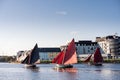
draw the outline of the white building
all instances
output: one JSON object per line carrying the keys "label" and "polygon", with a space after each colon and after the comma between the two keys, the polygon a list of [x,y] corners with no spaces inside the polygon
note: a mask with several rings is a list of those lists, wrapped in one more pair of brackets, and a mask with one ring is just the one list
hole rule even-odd
{"label": "white building", "polygon": [[98,46],[97,42],[87,41],[77,41],[79,42],[75,42],[76,46],[76,50],[78,55],[83,54],[90,54],[94,53],[96,49]]}
{"label": "white building", "polygon": [[83,40],[85,41],[80,40],[82,41],[75,42],[77,55],[80,60],[82,60],[87,59],[85,58],[89,56],[89,55],[94,53],[97,47],[99,47],[97,43],[98,42],[93,42],[89,40]]}
{"label": "white building", "polygon": [[120,55],[120,37],[115,35],[109,35],[111,36],[101,37],[96,37],[96,43],[97,41],[99,45],[102,50],[101,52],[104,54],[107,54],[108,58],[118,58]]}
{"label": "white building", "polygon": [[[99,47],[97,43],[98,42],[93,42],[90,40],[79,40],[81,41],[75,42],[77,56],[79,59],[85,59],[87,57],[91,54],[95,52],[96,48]],[[64,46],[59,47],[61,48],[61,50],[67,47],[65,44]]]}

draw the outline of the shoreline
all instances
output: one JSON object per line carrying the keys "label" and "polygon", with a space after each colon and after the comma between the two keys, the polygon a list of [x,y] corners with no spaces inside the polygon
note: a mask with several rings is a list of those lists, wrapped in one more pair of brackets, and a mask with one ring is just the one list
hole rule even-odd
{"label": "shoreline", "polygon": [[[110,59],[106,59],[102,62],[105,63],[113,63],[120,64],[120,59],[114,59],[116,60]],[[49,60],[43,60],[45,61],[40,61],[40,64],[48,64],[53,62]],[[77,64],[79,64],[84,63],[84,62],[80,60],[79,59]]]}
{"label": "shoreline", "polygon": [[[106,59],[102,62],[105,63],[113,63],[120,64],[120,59]],[[39,64],[51,64],[53,62],[50,60],[42,60],[42,62],[41,60]],[[8,60],[10,59],[3,61],[4,60],[0,60],[0,62],[4,62],[13,63],[19,63],[21,62],[17,62],[13,60]],[[81,64],[85,62],[82,61],[80,60],[79,59],[77,64]]]}

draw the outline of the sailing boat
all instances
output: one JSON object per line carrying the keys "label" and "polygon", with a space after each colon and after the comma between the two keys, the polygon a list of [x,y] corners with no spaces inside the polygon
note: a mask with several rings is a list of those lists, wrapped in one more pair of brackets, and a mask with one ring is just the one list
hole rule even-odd
{"label": "sailing boat", "polygon": [[56,63],[56,68],[71,68],[74,66],[71,64],[77,63],[77,58],[75,44],[74,39],[68,44],[67,48],[62,50],[52,61],[52,63]]}
{"label": "sailing boat", "polygon": [[92,58],[92,54],[88,56],[88,58],[83,62],[86,62],[92,65],[99,66],[101,66],[103,61],[103,58],[100,52],[100,49],[98,47],[93,55],[93,60]]}
{"label": "sailing boat", "polygon": [[39,63],[40,63],[39,56],[39,54],[37,50],[38,46],[37,45],[37,43],[32,50],[28,52],[28,54],[26,58],[20,63],[25,64],[25,67],[32,67],[32,68],[36,67],[36,64]]}
{"label": "sailing boat", "polygon": [[99,48],[97,48],[94,54],[94,64],[95,66],[99,66],[102,65],[103,59],[103,57],[102,56]]}
{"label": "sailing boat", "polygon": [[91,53],[84,62],[90,62],[92,55]]}

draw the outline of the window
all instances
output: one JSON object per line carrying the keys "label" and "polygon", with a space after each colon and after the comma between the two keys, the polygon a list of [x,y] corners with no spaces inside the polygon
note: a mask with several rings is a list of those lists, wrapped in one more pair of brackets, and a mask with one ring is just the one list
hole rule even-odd
{"label": "window", "polygon": [[90,50],[88,50],[88,53],[90,53]]}
{"label": "window", "polygon": [[75,45],[78,46],[78,44]]}
{"label": "window", "polygon": [[87,48],[90,49],[90,47]]}
{"label": "window", "polygon": [[93,47],[91,47],[91,50],[93,50]]}

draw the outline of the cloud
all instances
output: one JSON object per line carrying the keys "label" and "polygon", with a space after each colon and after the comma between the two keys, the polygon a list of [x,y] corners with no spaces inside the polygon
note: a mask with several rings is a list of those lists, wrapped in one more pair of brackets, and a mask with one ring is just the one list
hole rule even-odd
{"label": "cloud", "polygon": [[56,14],[61,15],[67,15],[67,12],[65,11],[59,11],[57,12],[56,13]]}
{"label": "cloud", "polygon": [[79,34],[78,33],[77,31],[73,31],[71,32],[70,33],[70,34],[75,35]]}

